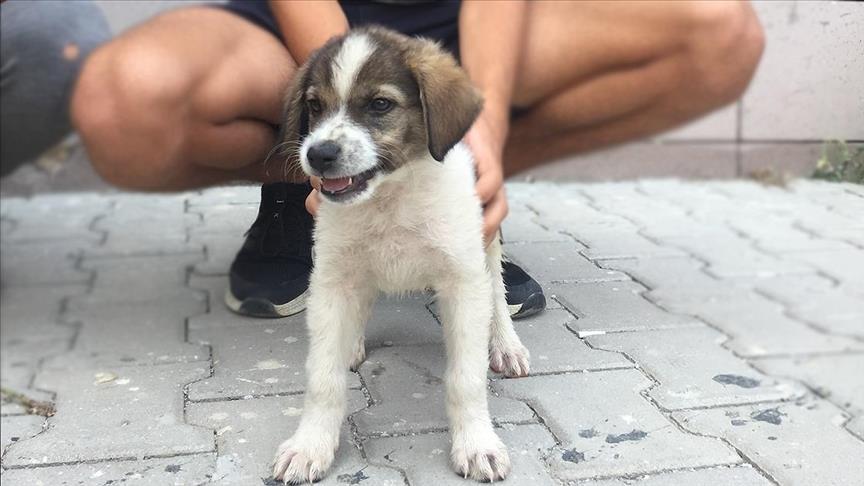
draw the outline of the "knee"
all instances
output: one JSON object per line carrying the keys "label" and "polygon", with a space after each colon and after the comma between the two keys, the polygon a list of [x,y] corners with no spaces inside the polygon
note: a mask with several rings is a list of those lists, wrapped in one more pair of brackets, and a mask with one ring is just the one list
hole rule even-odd
{"label": "knee", "polygon": [[157,189],[168,171],[175,170],[180,158],[182,139],[181,113],[192,82],[184,73],[182,66],[173,66],[170,54],[151,47],[130,46],[120,42],[110,43],[93,53],[86,61],[78,77],[71,100],[71,119],[86,147],[95,170],[109,183],[129,189]]}
{"label": "knee", "polygon": [[714,105],[721,106],[737,100],[745,91],[756,69],[764,49],[765,41],[763,29],[752,7],[748,3],[728,2],[701,2],[693,5],[690,18],[693,35],[690,39],[689,50],[696,80],[705,94]]}

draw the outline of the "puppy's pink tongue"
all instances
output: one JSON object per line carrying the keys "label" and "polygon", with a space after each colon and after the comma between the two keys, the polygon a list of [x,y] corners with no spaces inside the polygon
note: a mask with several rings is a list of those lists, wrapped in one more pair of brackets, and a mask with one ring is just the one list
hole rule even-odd
{"label": "puppy's pink tongue", "polygon": [[352,181],[350,177],[341,177],[343,178],[327,179],[322,179],[322,183],[323,189],[329,192],[338,192],[345,189],[350,185]]}

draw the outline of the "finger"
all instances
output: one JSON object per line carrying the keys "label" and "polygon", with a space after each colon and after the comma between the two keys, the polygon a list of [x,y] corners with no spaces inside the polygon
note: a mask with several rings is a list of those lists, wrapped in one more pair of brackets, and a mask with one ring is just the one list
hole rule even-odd
{"label": "finger", "polygon": [[319,177],[315,176],[310,176],[309,181],[312,186],[315,190],[320,190],[321,184],[321,180]]}
{"label": "finger", "polygon": [[477,181],[475,185],[475,190],[483,203],[488,205],[497,194],[501,188],[503,183],[503,175],[500,169],[500,165],[495,165],[491,168],[482,168],[478,165],[479,172]]}
{"label": "finger", "polygon": [[502,187],[499,191],[490,201],[484,209],[484,224],[483,228],[485,245],[488,246],[496,237],[501,223],[508,213],[509,209],[504,188]]}
{"label": "finger", "polygon": [[316,216],[317,212],[320,202],[319,193],[317,189],[313,189],[307,197],[305,201],[305,206],[307,210],[313,217]]}

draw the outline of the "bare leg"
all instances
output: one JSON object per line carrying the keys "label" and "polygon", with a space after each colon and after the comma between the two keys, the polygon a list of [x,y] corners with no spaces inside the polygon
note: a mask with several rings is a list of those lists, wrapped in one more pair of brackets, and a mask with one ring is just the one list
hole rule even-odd
{"label": "bare leg", "polygon": [[239,179],[262,181],[284,180],[281,161],[274,161],[266,172],[262,162],[274,143],[276,134],[274,126],[281,122],[283,92],[295,70],[295,65],[288,52],[271,34],[231,13],[214,8],[199,7],[177,10],[160,16],[128,32],[97,50],[86,62],[73,95],[72,116],[88,150],[95,168],[107,181],[123,187],[150,190],[174,190],[198,187]]}
{"label": "bare leg", "polygon": [[340,275],[339,269],[321,270],[327,264],[316,260],[316,273],[312,277],[310,298],[307,313],[307,323],[310,339],[309,352],[306,365],[307,381],[303,413],[298,428],[291,438],[280,444],[275,457],[273,474],[276,479],[283,479],[287,483],[304,483],[319,480],[332,464],[339,441],[339,432],[345,413],[347,387],[346,368],[351,360],[355,345],[368,317],[375,295],[373,290],[361,284],[352,287],[343,280],[338,282],[322,282],[318,275]]}
{"label": "bare leg", "polygon": [[502,251],[500,240],[496,239],[486,248],[486,262],[492,287],[494,306],[489,345],[489,366],[494,371],[503,374],[507,377],[513,377],[528,376],[530,353],[522,343],[515,331],[506,301],[506,290],[503,281],[501,267]]}
{"label": "bare leg", "polygon": [[505,171],[509,175],[561,156],[581,152],[663,131],[735,100],[747,86],[761,55],[764,42],[759,24],[749,4],[736,2],[542,2],[531,2],[524,64],[517,82],[515,104],[528,110],[513,122],[505,153]]}
{"label": "bare leg", "polygon": [[502,479],[510,472],[510,461],[505,447],[493,430],[488,408],[486,388],[486,371],[488,367],[488,347],[492,314],[490,306],[492,291],[485,271],[479,273],[473,281],[443,286],[436,290],[441,305],[447,354],[446,388],[447,394],[447,410],[452,441],[451,458],[452,465],[458,474],[480,481],[492,481]]}

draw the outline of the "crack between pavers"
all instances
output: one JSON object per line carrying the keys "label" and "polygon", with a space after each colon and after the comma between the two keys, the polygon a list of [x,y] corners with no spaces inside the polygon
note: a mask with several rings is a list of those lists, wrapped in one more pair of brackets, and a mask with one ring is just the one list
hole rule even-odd
{"label": "crack between pavers", "polygon": [[4,466],[5,469],[10,470],[40,469],[50,467],[79,465],[86,464],[112,463],[117,462],[137,462],[158,459],[168,459],[176,457],[183,457],[213,455],[214,451],[209,451],[188,452],[145,455],[140,457],[134,456],[124,456],[94,459],[90,459],[32,464]]}
{"label": "crack between pavers", "polygon": [[694,436],[717,440],[736,452],[742,460],[753,468],[762,476],[774,485],[780,486],[779,481],[775,478],[739,448],[734,445],[726,438],[717,436],[688,429],[682,424],[678,422],[675,418],[670,415],[668,419],[684,432]]}
{"label": "crack between pavers", "polygon": [[749,466],[757,471],[761,475],[763,474],[746,461],[742,461],[737,463],[724,463],[701,466],[674,468],[663,468],[645,472],[633,473],[618,475],[598,475],[583,479],[573,480],[562,480],[554,478],[562,483],[571,486],[579,486],[585,481],[625,480],[626,481],[635,480],[665,474],[670,474],[720,469],[742,469]]}

